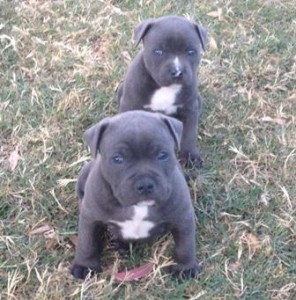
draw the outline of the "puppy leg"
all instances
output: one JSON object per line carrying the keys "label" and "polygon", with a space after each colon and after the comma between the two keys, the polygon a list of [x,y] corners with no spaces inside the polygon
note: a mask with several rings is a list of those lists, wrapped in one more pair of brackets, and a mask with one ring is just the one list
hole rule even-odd
{"label": "puppy leg", "polygon": [[202,109],[202,99],[199,93],[195,96],[197,97],[195,102],[193,102],[191,107],[186,109],[181,113],[179,117],[183,124],[183,132],[181,142],[180,152],[179,156],[180,162],[183,166],[185,165],[189,166],[202,167],[202,160],[199,149],[197,141],[197,133],[198,121],[200,117]]}
{"label": "puppy leg", "polygon": [[71,274],[76,278],[80,279],[84,279],[87,275],[90,270],[93,273],[98,273],[101,271],[100,262],[100,256],[103,249],[103,245],[104,227],[100,222],[96,222],[89,220],[86,217],[80,216],[79,222],[78,237],[78,241],[76,247],[75,257],[71,269]]}
{"label": "puppy leg", "polygon": [[191,222],[190,226],[180,226],[173,229],[172,232],[175,244],[175,257],[176,265],[172,266],[171,271],[174,276],[184,279],[185,278],[193,278],[197,276],[201,271],[201,267],[196,258],[195,233],[195,228],[193,222]]}
{"label": "puppy leg", "polygon": [[198,110],[186,111],[186,116],[180,120],[183,122],[183,132],[181,140],[181,147],[179,157],[180,161],[182,165],[188,165],[192,164],[197,167],[202,167],[202,161],[199,148],[197,144],[196,137],[196,132],[198,117]]}
{"label": "puppy leg", "polygon": [[117,103],[119,107],[120,107],[122,95],[123,95],[123,90],[124,86],[122,82],[118,88],[117,93]]}
{"label": "puppy leg", "polygon": [[93,165],[93,161],[91,161],[84,165],[78,177],[78,179],[76,185],[76,193],[80,201],[82,201],[84,194],[85,184],[91,169]]}
{"label": "puppy leg", "polygon": [[127,242],[126,242],[119,240],[113,240],[112,243],[113,244],[116,251],[118,251],[118,252],[121,257],[128,258],[130,255],[130,244]]}

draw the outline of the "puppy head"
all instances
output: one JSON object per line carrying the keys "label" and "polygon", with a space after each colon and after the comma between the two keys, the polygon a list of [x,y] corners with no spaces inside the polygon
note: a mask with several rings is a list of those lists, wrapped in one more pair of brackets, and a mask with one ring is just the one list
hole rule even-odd
{"label": "puppy head", "polygon": [[182,123],[175,119],[160,114],[141,111],[130,111],[118,115],[114,117],[104,119],[86,131],[84,136],[90,147],[91,152],[94,157],[100,154],[100,161],[99,166],[101,174],[110,187],[115,197],[122,206],[130,206],[145,201],[154,201],[156,205],[164,205],[172,193],[171,177],[177,167],[177,161],[174,150],[179,147],[182,131]]}
{"label": "puppy head", "polygon": [[191,22],[184,18],[175,16],[169,16],[156,19],[148,19],[140,23],[135,29],[135,35],[136,46],[142,40],[144,44],[144,60],[146,68],[155,81],[161,86],[168,86],[175,83],[186,84],[191,84],[195,78],[195,73],[201,58],[201,49],[205,50],[207,39],[207,35],[206,31],[201,25]]}

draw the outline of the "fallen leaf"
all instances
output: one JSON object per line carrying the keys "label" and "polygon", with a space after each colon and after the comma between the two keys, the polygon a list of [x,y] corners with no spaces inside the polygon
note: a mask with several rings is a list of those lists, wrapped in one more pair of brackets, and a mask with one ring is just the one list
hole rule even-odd
{"label": "fallen leaf", "polygon": [[254,234],[250,233],[245,233],[242,238],[242,241],[246,244],[247,244],[249,251],[249,259],[251,259],[256,252],[260,249],[261,245],[260,241]]}
{"label": "fallen leaf", "polygon": [[8,160],[10,167],[11,171],[14,171],[17,166],[18,162],[18,161],[20,158],[19,154],[18,153],[18,148],[15,149],[17,150],[12,151],[8,159]]}
{"label": "fallen leaf", "polygon": [[[2,102],[1,105],[1,109],[6,110],[10,102],[11,101],[4,101],[6,102]],[[0,24],[0,28],[1,30],[1,26]]]}
{"label": "fallen leaf", "polygon": [[104,59],[107,48],[105,40],[99,40],[101,41],[97,41],[93,46],[93,51],[95,60],[100,61],[102,61]]}
{"label": "fallen leaf", "polygon": [[51,229],[47,231],[43,234],[46,239],[55,239],[57,238],[57,234],[54,229]]}
{"label": "fallen leaf", "polygon": [[269,59],[271,62],[277,62],[275,63],[279,62],[280,58],[279,56],[271,55],[270,54]]}
{"label": "fallen leaf", "polygon": [[59,246],[60,244],[60,240],[58,235],[56,231],[52,228],[51,229],[43,233],[43,235],[46,241],[45,240],[46,249],[48,250],[52,250]]}
{"label": "fallen leaf", "polygon": [[237,262],[230,263],[228,267],[228,272],[229,270],[232,274],[232,275],[236,273],[240,270],[241,266],[241,263],[239,261],[235,261]]}
{"label": "fallen leaf", "polygon": [[218,48],[217,43],[214,38],[210,36],[208,41],[210,48],[214,49],[215,50],[219,49]]}
{"label": "fallen leaf", "polygon": [[288,98],[288,100],[296,99],[296,91],[292,92],[292,93]]}
{"label": "fallen leaf", "polygon": [[66,187],[69,183],[75,182],[78,180],[76,179],[58,179],[57,181],[58,185],[62,187]]}
{"label": "fallen leaf", "polygon": [[39,235],[44,234],[44,233],[49,231],[53,229],[48,225],[43,225],[29,232],[29,235]]}
{"label": "fallen leaf", "polygon": [[49,251],[54,249],[58,247],[60,244],[58,239],[47,239],[45,244],[46,250],[48,250]]}
{"label": "fallen leaf", "polygon": [[263,118],[262,116],[261,121],[266,122],[276,123],[277,124],[282,125],[287,123],[287,120],[283,118],[272,118],[268,116],[264,117]]}
{"label": "fallen leaf", "polygon": [[72,235],[68,237],[68,238],[73,245],[76,246],[77,244],[78,236],[76,235]]}
{"label": "fallen leaf", "polygon": [[236,289],[234,290],[234,294],[235,298],[241,298],[245,292],[246,287],[245,289],[241,291],[242,290]]}
{"label": "fallen leaf", "polygon": [[218,8],[218,10],[216,11],[212,11],[207,14],[209,16],[215,18],[219,18],[217,19],[221,20],[222,14],[222,8]]}
{"label": "fallen leaf", "polygon": [[121,53],[123,57],[126,62],[130,62],[132,59],[128,51],[124,51]]}
{"label": "fallen leaf", "polygon": [[115,274],[115,279],[122,282],[138,280],[149,275],[153,270],[154,264],[150,262],[142,266],[132,269],[128,271],[119,272]]}
{"label": "fallen leaf", "polygon": [[264,192],[265,193],[261,194],[259,201],[259,203],[261,203],[266,206],[268,206],[269,203],[271,199],[271,197],[269,196],[270,195]]}

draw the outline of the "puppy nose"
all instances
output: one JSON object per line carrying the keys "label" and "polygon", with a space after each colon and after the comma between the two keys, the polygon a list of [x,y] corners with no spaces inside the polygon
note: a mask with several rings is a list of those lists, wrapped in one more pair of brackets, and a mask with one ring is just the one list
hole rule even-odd
{"label": "puppy nose", "polygon": [[135,185],[136,190],[139,195],[149,195],[153,193],[155,186],[155,185],[152,179],[148,178],[149,177],[145,177],[140,179],[136,182],[136,187]]}
{"label": "puppy nose", "polygon": [[174,68],[172,69],[171,70],[171,74],[173,78],[178,78],[182,77],[183,73],[181,69],[179,68]]}

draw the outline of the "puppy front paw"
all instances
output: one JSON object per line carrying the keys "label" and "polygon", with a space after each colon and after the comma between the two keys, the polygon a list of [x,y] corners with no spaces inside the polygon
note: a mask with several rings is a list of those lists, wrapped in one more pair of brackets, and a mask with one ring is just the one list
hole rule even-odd
{"label": "puppy front paw", "polygon": [[198,168],[202,168],[203,164],[202,158],[198,152],[182,151],[181,151],[179,155],[179,161],[182,166],[182,167],[193,168],[193,167]]}
{"label": "puppy front paw", "polygon": [[89,272],[90,272],[90,275],[93,276],[96,274],[101,272],[102,271],[100,266],[94,267],[88,268],[90,267],[83,266],[79,264],[75,263],[73,263],[73,264],[70,271],[73,276],[77,279],[85,279]]}
{"label": "puppy front paw", "polygon": [[179,279],[183,280],[193,278],[197,278],[200,273],[202,269],[202,267],[200,263],[196,262],[194,264],[190,265],[184,265],[180,264],[174,265],[172,266],[170,271],[173,276]]}

